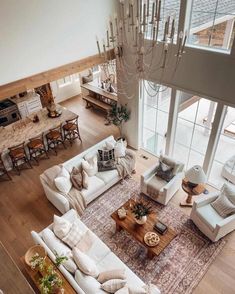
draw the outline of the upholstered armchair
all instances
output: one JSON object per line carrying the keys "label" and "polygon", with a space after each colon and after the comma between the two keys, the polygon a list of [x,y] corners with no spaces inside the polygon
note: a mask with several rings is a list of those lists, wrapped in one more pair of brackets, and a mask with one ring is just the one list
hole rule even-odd
{"label": "upholstered armchair", "polygon": [[215,242],[217,241],[235,229],[235,214],[229,216],[225,218],[219,215],[216,211],[210,204],[218,198],[221,193],[220,191],[211,193],[206,196],[203,194],[198,196],[194,201],[190,217],[194,223],[200,230],[203,233],[212,241]]}
{"label": "upholstered armchair", "polygon": [[163,156],[161,155],[159,160],[168,165],[173,167],[173,173],[174,175],[172,179],[168,182],[157,176],[156,175],[157,170],[160,162],[157,163],[148,170],[141,175],[141,192],[148,196],[157,202],[162,203],[160,204],[166,205],[174,195],[178,191],[181,186],[184,174],[183,170],[184,168],[184,164],[179,162],[172,159],[167,156]]}

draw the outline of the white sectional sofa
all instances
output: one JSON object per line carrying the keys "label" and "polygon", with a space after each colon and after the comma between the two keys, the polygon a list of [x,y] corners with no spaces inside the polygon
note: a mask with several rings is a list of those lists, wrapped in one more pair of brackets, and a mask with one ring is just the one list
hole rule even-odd
{"label": "white sectional sofa", "polygon": [[[94,233],[89,230],[86,226],[79,218],[75,210],[72,209],[61,217],[66,219],[72,223],[76,220],[79,227],[83,232],[90,231],[94,237],[92,247],[85,253],[94,260],[100,272],[108,270],[119,269],[125,269],[126,278],[128,286],[137,286],[141,287],[144,286],[143,281],[139,278],[116,256]],[[74,274],[70,272],[61,264],[60,269],[63,274],[78,294],[97,294],[108,293],[100,288],[100,283],[94,278],[90,276],[84,274],[77,268],[73,269]],[[54,250],[63,244],[63,246],[67,247],[67,252],[72,250],[55,236],[52,230],[54,224],[52,224],[39,233],[32,231],[31,233],[35,243],[41,245],[45,248],[47,252],[49,257],[53,260],[55,260]],[[158,294],[160,293],[159,289],[155,286],[152,287],[151,294]]]}
{"label": "white sectional sofa", "polygon": [[[99,196],[108,189],[121,180],[121,178],[118,173],[116,169],[108,171],[98,172],[95,176],[89,177],[88,190],[84,189],[81,192],[85,200],[86,204],[88,204]],[[46,196],[51,203],[63,214],[71,209],[69,202],[59,191],[52,190],[47,183],[44,173],[40,175],[40,179],[45,192]],[[98,149],[103,149],[101,148],[105,146],[105,142],[114,141],[115,141],[112,135],[88,149],[62,164],[70,173],[72,169],[75,165],[77,167],[81,165],[82,159],[87,159],[93,156],[97,153]]]}

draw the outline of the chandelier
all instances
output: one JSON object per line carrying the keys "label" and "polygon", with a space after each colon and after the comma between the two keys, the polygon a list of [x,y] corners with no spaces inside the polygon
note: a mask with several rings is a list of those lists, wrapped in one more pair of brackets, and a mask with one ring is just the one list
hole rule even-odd
{"label": "chandelier", "polygon": [[[107,77],[112,73],[118,71],[118,76],[117,75],[118,88],[119,93],[125,94],[127,98],[131,99],[135,95],[128,93],[126,85],[133,81],[145,80],[150,85],[145,89],[151,88],[151,92],[150,96],[154,96],[161,91],[164,91],[167,87],[156,86],[155,84],[148,81],[150,75],[156,75],[160,76],[160,83],[167,68],[173,68],[173,77],[183,55],[186,41],[186,33],[182,32],[176,33],[176,17],[171,15],[162,17],[162,0],[119,0],[118,13],[115,13],[114,17],[109,19],[109,26],[106,32],[106,40],[103,39],[101,45],[98,39],[96,41],[99,54],[105,59],[101,66]],[[116,59],[112,61],[109,55],[113,48]],[[122,79],[118,79],[119,75]],[[177,44],[174,43],[177,39]]]}

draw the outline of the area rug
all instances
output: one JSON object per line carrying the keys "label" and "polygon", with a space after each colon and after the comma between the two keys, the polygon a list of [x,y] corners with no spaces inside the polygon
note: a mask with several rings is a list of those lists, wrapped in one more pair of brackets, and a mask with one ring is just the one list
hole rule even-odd
{"label": "area rug", "polygon": [[122,231],[115,233],[115,224],[109,215],[132,196],[140,197],[139,184],[131,178],[122,184],[117,184],[88,206],[82,218],[85,224],[100,237],[121,260],[147,284],[151,282],[159,287],[162,293],[166,294],[175,293],[192,293],[193,289],[197,286],[203,276],[213,261],[222,249],[226,242],[223,240],[216,243],[210,242],[196,227],[189,218],[179,209],[169,204],[165,207],[150,200],[153,209],[157,212],[158,218],[168,225],[175,229],[178,235],[159,256],[154,257],[152,260],[147,258],[145,249],[126,232]]}

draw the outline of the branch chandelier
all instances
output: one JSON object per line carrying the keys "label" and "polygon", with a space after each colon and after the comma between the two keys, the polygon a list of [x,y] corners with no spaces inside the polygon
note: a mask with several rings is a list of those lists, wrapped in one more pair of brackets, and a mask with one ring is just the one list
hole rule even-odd
{"label": "branch chandelier", "polygon": [[[175,16],[168,16],[165,22],[161,16],[162,10],[161,11],[162,0],[120,0],[119,5],[119,14],[115,13],[114,18],[109,20],[109,27],[106,32],[106,40],[102,39],[102,47],[97,37],[97,46],[99,54],[104,58],[104,62],[101,66],[107,78],[110,76],[110,72],[116,73],[116,67],[122,79],[118,79],[118,92],[125,95],[129,100],[135,96],[127,93],[127,86],[133,81],[146,80],[143,84],[147,92],[149,87],[151,93],[148,93],[150,97],[156,96],[160,91],[164,91],[163,87],[148,81],[148,77],[159,72],[161,81],[167,68],[174,66],[173,76],[176,71],[184,52],[186,40],[186,33],[181,32],[175,35],[176,25]],[[117,60],[110,60],[109,55],[109,50],[113,48]],[[175,37],[177,37],[178,46],[174,44]],[[174,46],[178,47],[175,54]],[[165,27],[162,33],[160,27]]]}

